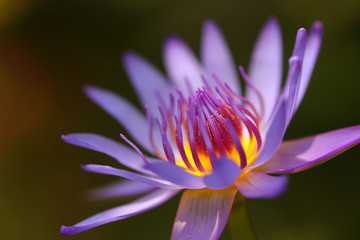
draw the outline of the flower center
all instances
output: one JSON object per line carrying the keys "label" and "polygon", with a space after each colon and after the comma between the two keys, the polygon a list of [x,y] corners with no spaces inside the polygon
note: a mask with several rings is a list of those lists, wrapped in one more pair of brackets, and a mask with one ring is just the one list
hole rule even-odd
{"label": "flower center", "polygon": [[260,121],[260,117],[251,103],[243,97],[233,92],[227,85],[219,84],[220,88],[211,89],[206,87],[197,90],[194,95],[185,100],[181,91],[177,90],[178,97],[176,101],[174,95],[170,92],[170,107],[159,106],[161,121],[156,117],[155,120],[161,135],[163,150],[158,149],[154,143],[154,136],[151,119],[148,113],[148,117],[150,126],[150,138],[155,151],[159,157],[184,168],[191,173],[198,175],[205,175],[212,171],[212,163],[221,157],[225,157],[235,162],[243,169],[250,165],[254,162],[262,143],[259,129]]}

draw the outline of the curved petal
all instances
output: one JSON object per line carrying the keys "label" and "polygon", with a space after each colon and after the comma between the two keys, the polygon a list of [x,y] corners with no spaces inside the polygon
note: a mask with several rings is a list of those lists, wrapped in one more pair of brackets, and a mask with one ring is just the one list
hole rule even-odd
{"label": "curved petal", "polygon": [[280,176],[272,176],[259,172],[251,172],[242,179],[234,184],[237,187],[241,194],[248,198],[275,198],[281,195],[286,189],[287,184],[288,180],[288,176],[284,175]]}
{"label": "curved petal", "polygon": [[236,189],[229,189],[218,191],[204,189],[202,190],[186,190],[183,194],[179,206],[172,232],[171,240],[178,240],[191,239],[202,240],[213,240],[218,239],[224,228],[230,213],[236,193]]}
{"label": "curved petal", "polygon": [[144,115],[136,109],[128,102],[117,95],[109,91],[95,87],[87,86],[85,89],[86,95],[96,103],[119,122],[139,144],[152,154],[153,150],[149,138],[145,137],[149,131],[148,128],[148,123]]}
{"label": "curved petal", "polygon": [[[264,103],[264,122],[267,122],[274,107],[280,90],[282,77],[282,65],[283,67],[281,30],[278,21],[274,18],[270,18],[262,30],[260,35],[257,40],[252,55],[249,70],[249,76],[255,88],[259,90],[263,97]],[[255,93],[251,88],[247,88],[246,93],[247,99],[260,111],[260,101]]]}
{"label": "curved petal", "polygon": [[126,52],[123,56],[123,63],[126,71],[137,94],[140,99],[143,106],[147,105],[153,116],[159,116],[158,107],[160,104],[158,97],[155,95],[159,94],[164,95],[162,100],[169,104],[169,97],[165,95],[169,93],[171,89],[170,85],[160,71],[159,71],[149,63],[149,62],[138,55],[132,52]]}
{"label": "curved petal", "polygon": [[160,179],[148,176],[146,176],[127,171],[125,170],[119,169],[104,165],[90,164],[86,164],[88,165],[83,165],[82,168],[87,171],[102,174],[111,175],[125,178],[131,180],[150,185],[155,187],[171,189],[181,189],[181,187],[173,184],[165,180]]}
{"label": "curved petal", "polygon": [[263,164],[270,159],[279,147],[283,139],[284,134],[286,129],[286,105],[284,99],[282,99],[277,110],[273,119],[266,133],[265,139],[259,155],[255,161],[253,165],[249,166],[248,169],[252,169],[258,166]]}
{"label": "curved petal", "polygon": [[184,169],[174,164],[167,162],[157,162],[159,163],[148,164],[144,167],[147,169],[151,171],[155,174],[159,176],[161,178],[187,189],[196,189],[203,188],[206,186],[205,185],[202,178],[185,171]]}
{"label": "curved petal", "polygon": [[345,128],[324,133],[313,136],[295,140],[287,141],[282,144],[276,154],[265,164],[259,167],[259,171],[276,174],[298,172],[317,165],[332,158],[355,145],[360,143],[360,125],[356,126]]}
{"label": "curved petal", "polygon": [[[183,41],[178,38],[174,36],[171,36],[166,39],[164,49],[164,63],[171,80],[172,80],[179,89],[183,91],[185,97],[190,95],[198,88],[204,86],[201,76],[204,73],[199,62],[190,49]],[[188,91],[191,89],[192,92]]]}
{"label": "curved petal", "polygon": [[210,75],[214,73],[222,81],[227,83],[233,90],[241,95],[240,83],[232,57],[229,49],[225,39],[220,29],[214,21],[209,20],[204,23],[202,35],[201,50],[201,58],[203,66]]}
{"label": "curved petal", "polygon": [[235,162],[230,160],[226,158],[222,158],[213,162],[212,165],[213,170],[211,174],[204,176],[204,181],[208,188],[216,190],[218,190],[226,188],[233,184],[235,181],[239,176],[241,172],[240,168]]}
{"label": "curved petal", "polygon": [[286,126],[288,126],[290,122],[295,110],[296,100],[298,95],[300,78],[301,72],[301,60],[298,56],[294,56],[289,59],[289,71],[287,79],[288,88],[284,90],[286,90],[286,95],[287,93],[286,100]]}
{"label": "curved petal", "polygon": [[144,162],[139,155],[139,154],[127,147],[113,140],[100,135],[89,133],[72,133],[74,134],[63,135],[62,140],[68,143],[103,153],[114,158],[120,163],[125,166],[140,172],[148,172],[144,168],[145,163]]}
{"label": "curved petal", "polygon": [[76,224],[72,226],[61,226],[60,234],[67,235],[71,235],[111,222],[127,218],[141,213],[147,211],[160,205],[167,201],[179,192],[176,190],[172,190],[158,189],[145,196],[130,203],[110,209],[106,211],[99,213]]}
{"label": "curved petal", "polygon": [[323,26],[321,22],[315,22],[312,27],[307,41],[306,46],[303,63],[302,70],[302,74],[300,84],[299,94],[298,95],[296,107],[298,107],[301,102],[303,98],[310,80],[314,66],[315,66],[316,60],[321,47],[323,32]]}
{"label": "curved petal", "polygon": [[149,192],[156,189],[155,188],[154,186],[134,181],[122,180],[123,181],[118,181],[90,190],[87,194],[90,198],[92,200],[104,200],[118,198],[135,196]]}

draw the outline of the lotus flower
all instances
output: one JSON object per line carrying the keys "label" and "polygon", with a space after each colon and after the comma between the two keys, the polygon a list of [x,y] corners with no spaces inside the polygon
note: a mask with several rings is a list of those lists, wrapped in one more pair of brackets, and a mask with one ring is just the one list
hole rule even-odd
{"label": "lotus flower", "polygon": [[129,52],[124,54],[123,60],[126,71],[144,107],[145,113],[139,111],[124,99],[109,91],[91,86],[85,88],[86,94],[125,128],[132,140],[121,134],[124,144],[99,135],[88,133],[69,134],[62,137],[65,142],[107,154],[132,171],[124,170],[104,165],[89,164],[82,167],[87,171],[120,177],[128,179],[100,189],[95,193],[100,198],[144,195],[133,202],[104,211],[71,226],[61,226],[61,233],[68,236],[94,227],[136,215],[161,205],[184,189],[172,231],[172,239],[218,239],[224,228],[237,193],[247,198],[274,198],[282,194],[286,188],[288,180],[287,174],[302,171],[324,162],[360,142],[360,125],[341,129],[295,140],[283,141],[284,134],[306,91],[322,41],[322,24],[315,21],[308,36],[304,28],[298,30],[293,52],[288,62],[289,67],[284,87],[281,88],[283,64],[281,34],[277,19],[271,18],[264,27],[255,45],[248,74],[239,66],[240,74],[247,87],[243,96],[235,66],[222,33],[213,21],[206,21],[203,28],[200,63],[185,43],[173,35],[166,39],[164,49],[164,59],[169,81],[147,61],[135,53]]}

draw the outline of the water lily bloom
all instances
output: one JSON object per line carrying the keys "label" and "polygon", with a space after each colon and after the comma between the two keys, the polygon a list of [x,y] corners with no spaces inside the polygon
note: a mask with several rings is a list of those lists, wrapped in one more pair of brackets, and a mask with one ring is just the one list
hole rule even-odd
{"label": "water lily bloom", "polygon": [[271,18],[261,31],[252,54],[248,73],[240,66],[239,72],[246,85],[244,93],[241,89],[239,77],[222,33],[213,21],[206,21],[203,28],[201,47],[201,63],[185,43],[176,36],[166,38],[164,49],[164,62],[169,80],[146,60],[131,51],[123,55],[124,66],[144,108],[144,112],[139,111],[124,99],[109,91],[91,86],[84,88],[87,96],[116,119],[128,131],[128,136],[121,135],[123,143],[96,134],[79,133],[62,136],[65,142],[107,154],[132,171],[104,165],[89,164],[82,166],[86,171],[115,176],[127,179],[92,192],[98,198],[105,198],[144,195],[133,202],[104,211],[71,226],[61,226],[61,233],[67,235],[75,234],[100,225],[129,217],[159,206],[183,190],[172,232],[172,239],[218,239],[224,228],[237,193],[247,198],[274,198],[282,194],[286,188],[288,180],[287,174],[305,170],[324,162],[360,142],[360,125],[328,132],[295,140],[283,141],[284,134],[306,91],[322,41],[322,24],[315,21],[308,35],[304,28],[298,30],[292,54],[288,62],[288,71],[284,86],[281,87],[283,62],[281,33],[277,19]]}

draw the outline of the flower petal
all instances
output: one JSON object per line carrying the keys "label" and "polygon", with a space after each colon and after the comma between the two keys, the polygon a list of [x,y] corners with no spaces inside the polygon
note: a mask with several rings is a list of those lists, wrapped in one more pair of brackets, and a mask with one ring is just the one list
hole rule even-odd
{"label": "flower petal", "polygon": [[303,97],[305,93],[311,77],[313,69],[315,65],[316,60],[321,47],[323,31],[323,27],[321,22],[315,22],[313,25],[308,38],[305,51],[302,69],[302,74],[300,84],[299,94],[298,95],[296,107],[298,107],[301,102]]}
{"label": "flower petal", "polygon": [[88,86],[84,89],[89,98],[93,100],[96,103],[119,122],[139,144],[152,154],[153,150],[149,138],[145,137],[148,132],[148,123],[144,115],[136,109],[128,102],[117,95],[109,91],[95,87]]}
{"label": "flower petal", "polygon": [[136,92],[141,101],[142,105],[147,105],[153,116],[159,116],[158,107],[160,104],[159,100],[156,96],[156,94],[160,94],[164,96],[163,100],[167,103],[169,102],[169,97],[165,95],[170,92],[171,88],[170,85],[160,71],[159,71],[154,67],[146,60],[134,53],[130,52],[126,52],[123,56],[123,63],[127,73]]}
{"label": "flower petal", "polygon": [[265,139],[264,139],[260,154],[255,161],[253,165],[249,166],[248,169],[252,169],[258,166],[263,164],[270,159],[279,147],[283,139],[284,134],[286,129],[286,107],[285,100],[282,98],[276,111],[269,127],[266,131]]}
{"label": "flower petal", "polygon": [[118,198],[135,196],[149,192],[156,189],[155,188],[154,186],[134,181],[122,180],[123,181],[118,181],[90,190],[87,195],[89,196],[91,200],[101,200]]}
{"label": "flower petal", "polygon": [[324,133],[313,136],[295,140],[287,141],[282,144],[276,154],[265,164],[259,167],[259,171],[276,174],[298,172],[317,165],[337,155],[355,145],[360,143],[360,125],[356,126],[340,129]]}
{"label": "flower petal", "polygon": [[[262,30],[260,35],[257,40],[251,59],[249,70],[249,76],[255,88],[259,90],[263,97],[264,103],[264,122],[266,123],[275,105],[280,90],[282,77],[282,68],[283,64],[282,51],[282,42],[280,26],[275,18],[270,18]],[[259,100],[256,94],[251,88],[247,88],[246,95],[247,99],[259,110],[261,109]]]}
{"label": "flower petal", "polygon": [[280,176],[272,176],[259,172],[251,172],[242,179],[234,184],[237,187],[241,194],[248,198],[273,198],[277,197],[282,194],[285,190],[287,185],[288,180],[288,176],[284,175]]}
{"label": "flower petal", "polygon": [[174,164],[167,162],[156,162],[158,163],[148,164],[144,167],[151,171],[158,176],[163,179],[185,188],[192,189],[196,189],[203,188],[206,186],[205,185],[202,178],[185,171],[184,169]]}
{"label": "flower petal", "polygon": [[87,171],[102,174],[111,175],[125,178],[142,183],[150,185],[155,187],[171,189],[181,189],[181,187],[173,184],[165,180],[160,179],[149,176],[146,176],[127,171],[125,170],[119,169],[104,165],[90,164],[86,164],[88,165],[83,165],[82,168]]}
{"label": "flower petal", "polygon": [[67,235],[71,235],[111,222],[127,218],[141,213],[147,211],[160,205],[167,201],[179,192],[176,190],[172,190],[158,189],[145,196],[125,205],[119,206],[97,214],[78,223],[72,226],[61,226],[60,234]]}
{"label": "flower petal", "polygon": [[181,40],[175,36],[171,36],[166,39],[164,49],[164,56],[165,66],[170,77],[170,78],[180,90],[182,90],[184,95],[186,96],[190,95],[189,86],[193,91],[198,88],[203,86],[203,82],[201,78],[203,71],[199,62],[187,45]]}
{"label": "flower petal", "polygon": [[213,170],[211,174],[204,176],[204,181],[208,188],[218,190],[226,188],[233,184],[235,181],[239,176],[241,172],[240,168],[235,162],[230,160],[226,158],[220,158],[212,163],[212,166]]}
{"label": "flower petal", "polygon": [[214,73],[222,81],[226,82],[233,90],[241,95],[240,83],[233,60],[225,39],[220,29],[214,21],[209,20],[204,23],[202,35],[201,50],[201,58],[203,65],[207,71],[210,75]]}
{"label": "flower petal", "polygon": [[171,240],[197,239],[195,240],[213,240],[218,239],[224,228],[230,213],[236,193],[236,189],[229,189],[218,191],[205,189],[201,190],[187,190],[183,193],[177,213],[172,232]]}
{"label": "flower petal", "polygon": [[286,126],[288,126],[290,122],[295,110],[296,100],[298,95],[300,78],[301,72],[301,60],[298,56],[294,56],[289,59],[289,71],[287,79],[287,85],[285,90],[287,95],[286,98]]}
{"label": "flower petal", "polygon": [[125,146],[113,140],[103,136],[95,134],[89,133],[72,133],[74,134],[63,135],[62,138],[65,142],[75,145],[93,150],[99,152],[103,153],[114,158],[120,163],[125,166],[140,172],[148,172],[144,168],[145,163],[140,156],[136,152]]}

